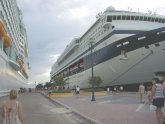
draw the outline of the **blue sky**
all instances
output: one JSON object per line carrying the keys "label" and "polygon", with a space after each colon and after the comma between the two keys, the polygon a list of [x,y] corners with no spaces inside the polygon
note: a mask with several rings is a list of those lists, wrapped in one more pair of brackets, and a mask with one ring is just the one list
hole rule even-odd
{"label": "blue sky", "polygon": [[138,11],[138,7],[140,12],[147,12],[150,10],[158,14],[165,15],[165,0],[158,0],[154,1],[148,0],[140,0],[136,1],[130,0],[17,0],[19,6],[23,13],[24,20],[26,27],[28,36],[29,48],[29,60],[31,68],[30,73],[29,83],[37,82],[37,83],[41,82],[45,82],[50,80],[50,71],[51,67],[65,48],[68,43],[75,37],[81,36],[96,20],[95,16],[100,12],[103,12],[108,6],[112,6],[119,10],[128,10],[128,7],[133,9],[131,11]]}

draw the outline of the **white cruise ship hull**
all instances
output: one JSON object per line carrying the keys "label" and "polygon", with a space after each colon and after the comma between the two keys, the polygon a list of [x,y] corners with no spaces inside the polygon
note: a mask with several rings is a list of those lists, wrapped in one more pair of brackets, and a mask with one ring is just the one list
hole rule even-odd
{"label": "white cruise ship hull", "polygon": [[[103,81],[100,87],[137,84],[150,82],[153,77],[161,73],[165,73],[165,65],[164,67],[165,59],[165,20],[164,16],[150,14],[131,12],[114,10],[111,6],[103,14],[79,39],[74,39],[66,48],[62,54],[56,62],[52,67],[51,74],[51,80],[56,82],[56,78],[63,77],[66,83],[66,87],[75,88],[76,85],[80,86],[80,88],[87,88],[91,87],[89,84],[89,79],[92,75],[92,62],[94,67],[94,76],[100,76]],[[91,57],[91,48],[90,46],[93,41],[93,63]]]}
{"label": "white cruise ship hull", "polygon": [[0,96],[4,95],[3,94],[3,93],[7,93],[9,90],[14,89],[27,88],[27,82],[29,73],[28,72],[29,63],[28,60],[28,44],[26,30],[23,20],[22,15],[22,13],[17,4],[17,1],[9,0],[1,0],[0,3],[0,12],[1,10],[0,17]]}
{"label": "white cruise ship hull", "polygon": [[1,67],[0,72],[0,96],[2,92],[3,94],[3,91],[8,91],[12,89],[18,89],[22,87],[27,88],[27,79],[24,78],[21,74],[22,73],[20,73],[14,69],[13,68],[9,63],[9,59],[8,58],[2,50],[0,50],[0,69]]}

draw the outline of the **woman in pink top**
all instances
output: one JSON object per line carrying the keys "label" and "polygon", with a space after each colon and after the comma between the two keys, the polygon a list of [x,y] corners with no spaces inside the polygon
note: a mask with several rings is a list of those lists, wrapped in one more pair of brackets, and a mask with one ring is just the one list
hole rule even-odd
{"label": "woman in pink top", "polygon": [[3,124],[23,124],[23,117],[21,103],[16,100],[18,94],[16,90],[14,90],[14,89],[10,91],[10,96],[9,94],[10,99],[9,100],[4,102],[3,105],[2,110]]}

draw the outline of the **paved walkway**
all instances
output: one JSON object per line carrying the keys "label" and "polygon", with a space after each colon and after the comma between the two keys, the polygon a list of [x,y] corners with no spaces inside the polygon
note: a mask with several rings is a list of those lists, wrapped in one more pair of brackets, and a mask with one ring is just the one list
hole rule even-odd
{"label": "paved walkway", "polygon": [[[66,109],[55,105],[48,100],[44,97],[38,93],[25,93],[20,95],[19,100],[20,101],[22,102],[24,117],[24,124],[81,124],[88,124],[83,120],[73,115],[72,112]],[[0,105],[1,105],[3,100],[8,99],[6,98],[0,98]],[[2,123],[2,119],[0,117],[0,124]]]}
{"label": "paved walkway", "polygon": [[85,97],[79,96],[78,98],[76,97],[58,98],[54,98],[54,100],[56,100],[74,109],[75,109],[81,113],[104,124],[156,124],[155,115],[155,113],[154,112],[149,110],[149,106],[144,104],[140,104],[139,101],[137,94],[123,94],[125,95],[119,94],[114,95],[116,96],[112,95],[103,97],[97,97],[95,102],[91,102],[91,97]]}

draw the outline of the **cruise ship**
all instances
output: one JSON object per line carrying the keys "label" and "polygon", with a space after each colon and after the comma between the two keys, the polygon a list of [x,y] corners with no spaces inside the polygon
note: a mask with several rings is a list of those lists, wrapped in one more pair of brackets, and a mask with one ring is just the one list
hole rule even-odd
{"label": "cruise ship", "polygon": [[[149,11],[148,13],[137,12],[129,11],[117,10],[113,7],[108,7],[103,13],[99,13],[96,17],[98,19],[94,23],[81,37],[73,39],[70,44],[66,47],[64,51],[52,67],[50,74],[52,82],[56,77],[64,77],[65,82],[70,88],[74,88],[77,84],[81,88],[87,88],[91,87],[88,82],[89,82],[89,77],[91,77],[91,68],[93,65],[94,72],[94,76],[100,76],[103,81],[100,87],[127,85],[143,83],[148,82],[155,76],[165,73],[165,16],[159,15],[154,12]],[[93,51],[91,55],[91,50]],[[91,56],[93,59],[92,61]]]}
{"label": "cruise ship", "polygon": [[11,89],[15,88],[16,89],[23,88],[27,87],[28,71],[28,46],[26,30],[22,19],[22,13],[20,9],[18,8],[17,1],[15,0],[0,0],[0,95],[5,92],[7,92]]}

